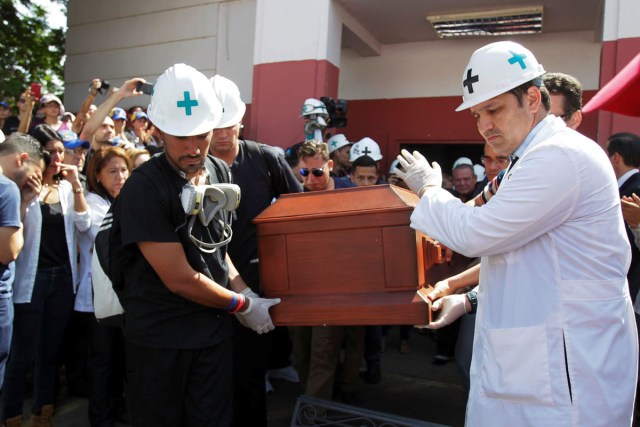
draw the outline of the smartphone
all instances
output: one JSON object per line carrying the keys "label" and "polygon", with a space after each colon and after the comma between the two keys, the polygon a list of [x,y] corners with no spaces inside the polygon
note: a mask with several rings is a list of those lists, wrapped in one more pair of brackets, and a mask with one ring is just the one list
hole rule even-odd
{"label": "smartphone", "polygon": [[154,85],[152,83],[144,82],[139,82],[137,85],[136,90],[143,93],[148,95],[152,95],[153,93],[153,89]]}
{"label": "smartphone", "polygon": [[30,89],[32,97],[37,101],[39,101],[41,94],[42,86],[39,84],[35,83],[31,83],[30,85]]}

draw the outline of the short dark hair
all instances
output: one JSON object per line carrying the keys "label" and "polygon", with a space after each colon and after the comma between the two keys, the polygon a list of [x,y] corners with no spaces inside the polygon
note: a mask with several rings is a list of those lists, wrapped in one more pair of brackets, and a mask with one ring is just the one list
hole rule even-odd
{"label": "short dark hair", "polygon": [[355,170],[355,168],[360,166],[363,167],[368,167],[375,166],[377,171],[378,167],[378,162],[373,159],[369,156],[368,155],[364,155],[357,158],[357,159],[352,162],[351,171]]}
{"label": "short dark hair", "polygon": [[565,104],[565,109],[564,114],[569,114],[578,111],[582,109],[582,85],[576,78],[570,75],[562,73],[552,73],[550,72],[543,75],[543,82],[548,91],[552,94],[564,96]]}
{"label": "short dark hair", "polygon": [[299,148],[303,145],[304,141],[302,141],[291,146],[285,150],[285,159],[290,167],[292,168],[296,166],[298,164],[299,160]]}
{"label": "short dark hair", "polygon": [[523,107],[523,97],[531,86],[535,86],[540,90],[541,94],[541,99],[543,107],[548,111],[550,110],[551,101],[549,93],[542,81],[543,80],[539,77],[522,84],[508,91],[508,93],[513,94],[517,98],[519,107]]}
{"label": "short dark hair", "polygon": [[640,167],[640,136],[629,132],[624,132],[620,133],[617,133],[609,137],[606,149],[610,157],[611,156],[616,153],[620,154],[623,159],[625,165],[637,168]]}
{"label": "short dark hair", "polygon": [[474,167],[471,165],[467,163],[459,163],[454,169],[453,167],[452,173],[456,171],[456,170],[465,169],[470,169],[473,175],[477,175],[475,173]]}
{"label": "short dark hair", "polygon": [[17,153],[27,153],[31,161],[38,162],[44,160],[47,166],[50,162],[50,157],[38,140],[31,136],[25,133],[15,132],[8,136],[6,140],[0,144],[0,156]]}
{"label": "short dark hair", "polygon": [[130,173],[131,171],[131,162],[129,157],[123,149],[118,147],[105,147],[93,153],[87,167],[87,185],[90,192],[93,192],[106,199],[112,200],[112,197],[100,182],[98,182],[98,175],[105,166],[112,158],[119,157],[124,160]]}
{"label": "short dark hair", "polygon": [[29,132],[31,136],[38,140],[43,147],[49,142],[53,140],[63,141],[62,136],[47,124],[40,124],[36,126]]}

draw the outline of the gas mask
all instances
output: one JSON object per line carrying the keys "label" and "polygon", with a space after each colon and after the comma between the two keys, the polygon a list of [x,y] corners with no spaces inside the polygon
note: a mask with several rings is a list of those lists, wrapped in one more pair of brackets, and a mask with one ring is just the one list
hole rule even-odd
{"label": "gas mask", "polygon": [[[225,183],[195,186],[189,183],[184,186],[180,195],[183,208],[186,215],[191,216],[188,226],[188,234],[191,241],[202,251],[206,253],[213,253],[220,247],[228,244],[232,237],[232,232],[229,220],[229,213],[235,210],[239,204],[240,200],[240,189],[238,185]],[[192,235],[193,225],[197,217],[206,228],[213,222],[213,227],[218,230],[223,239],[219,242],[214,242],[208,243],[199,240]]]}

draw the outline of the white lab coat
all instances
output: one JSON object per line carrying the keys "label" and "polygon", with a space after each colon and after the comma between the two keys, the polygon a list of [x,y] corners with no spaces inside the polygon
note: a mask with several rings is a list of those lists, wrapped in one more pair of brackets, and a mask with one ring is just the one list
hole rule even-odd
{"label": "white lab coat", "polygon": [[428,189],[411,216],[412,227],[425,232],[456,251],[471,257],[482,256],[482,261],[471,374],[471,387],[467,409],[466,426],[499,426],[630,426],[636,385],[638,354],[638,342],[634,315],[626,281],[630,258],[630,249],[623,224],[616,180],[610,163],[601,147],[580,134],[567,128],[561,119],[550,116],[543,121],[541,128],[511,171],[505,177],[497,193],[486,206],[475,208],[466,206],[443,189]]}

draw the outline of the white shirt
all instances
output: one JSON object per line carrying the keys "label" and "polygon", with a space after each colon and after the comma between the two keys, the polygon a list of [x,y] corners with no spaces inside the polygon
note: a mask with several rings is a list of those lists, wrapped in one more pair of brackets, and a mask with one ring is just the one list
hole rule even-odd
{"label": "white shirt", "polygon": [[615,177],[607,156],[597,144],[567,127],[561,119],[552,116],[545,119],[541,128],[511,171],[505,176],[496,195],[482,208],[466,206],[443,189],[428,189],[411,217],[413,227],[425,232],[454,250],[470,257],[482,256],[469,400],[467,407],[467,426],[630,426],[631,422],[638,364],[638,343],[634,316],[625,276],[630,263],[630,248],[623,223]]}
{"label": "white shirt", "polygon": [[[33,290],[39,258],[42,216],[37,196],[27,208],[24,220],[24,229],[25,243],[22,251],[16,260],[16,273],[13,288],[14,292],[13,297],[13,303],[30,303]],[[71,267],[74,292],[78,289],[79,278],[77,261],[77,233],[84,233],[91,225],[90,212],[75,212],[74,207],[74,195],[71,184],[67,181],[61,180],[58,189],[65,229],[65,234]]]}
{"label": "white shirt", "polygon": [[632,169],[627,172],[620,177],[619,177],[617,181],[618,185],[618,188],[622,187],[623,184],[632,176],[640,172],[638,169]]}

